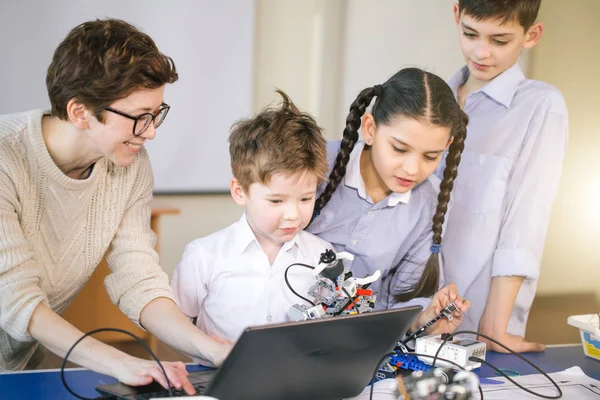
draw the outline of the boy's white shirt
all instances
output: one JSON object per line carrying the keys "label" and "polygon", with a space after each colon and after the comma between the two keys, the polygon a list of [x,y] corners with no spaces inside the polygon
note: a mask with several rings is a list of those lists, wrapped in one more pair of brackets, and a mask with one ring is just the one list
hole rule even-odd
{"label": "boy's white shirt", "polygon": [[[286,285],[284,275],[286,268],[293,263],[303,263],[314,267],[318,263],[320,254],[332,246],[327,242],[306,231],[300,231],[291,241],[284,243],[272,265],[263,251],[250,227],[244,214],[239,221],[220,231],[203,238],[197,239],[187,245],[181,260],[176,267],[171,280],[171,286],[179,306],[185,315],[191,318],[197,317],[196,325],[205,333],[235,342],[246,327],[278,323],[287,321],[287,312],[292,305],[305,302],[293,294]],[[306,297],[309,287],[317,281],[310,269],[297,265],[289,269],[288,278],[291,285],[298,293]],[[196,362],[205,363],[205,360],[195,359]]]}

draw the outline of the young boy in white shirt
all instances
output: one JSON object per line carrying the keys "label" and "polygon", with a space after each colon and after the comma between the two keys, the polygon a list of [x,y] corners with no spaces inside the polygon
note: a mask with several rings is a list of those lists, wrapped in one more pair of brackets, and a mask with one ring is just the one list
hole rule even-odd
{"label": "young boy in white shirt", "polygon": [[[300,112],[285,94],[279,91],[284,101],[280,108],[264,110],[253,118],[238,122],[232,129],[229,139],[233,177],[230,184],[231,195],[236,203],[245,207],[245,212],[239,221],[222,230],[188,244],[171,280],[173,292],[183,313],[196,321],[196,325],[206,334],[234,342],[246,327],[287,321],[287,313],[291,306],[302,301],[291,292],[284,280],[284,273],[289,264],[300,263],[317,266],[321,252],[332,248],[329,243],[303,230],[312,218],[317,187],[327,174],[326,145],[321,129],[310,115]],[[301,295],[306,295],[310,287],[316,280],[311,270],[299,267],[288,270],[289,284]],[[205,364],[206,360],[194,360]]]}

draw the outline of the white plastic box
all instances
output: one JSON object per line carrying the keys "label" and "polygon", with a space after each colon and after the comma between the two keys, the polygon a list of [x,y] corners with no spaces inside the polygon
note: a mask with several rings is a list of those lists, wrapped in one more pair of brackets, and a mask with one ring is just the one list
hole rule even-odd
{"label": "white plastic box", "polygon": [[600,318],[599,314],[589,314],[585,315],[570,316],[567,321],[569,325],[571,325],[580,329],[580,333],[585,355],[596,360],[600,360]]}

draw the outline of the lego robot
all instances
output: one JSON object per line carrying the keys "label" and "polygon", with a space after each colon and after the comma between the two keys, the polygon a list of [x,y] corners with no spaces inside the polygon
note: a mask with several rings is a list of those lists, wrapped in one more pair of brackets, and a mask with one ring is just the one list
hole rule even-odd
{"label": "lego robot", "polygon": [[372,311],[375,305],[376,295],[369,287],[374,282],[378,280],[381,274],[379,270],[372,275],[364,278],[353,278],[351,271],[342,263],[344,259],[352,261],[354,257],[346,252],[336,253],[329,249],[321,254],[319,265],[312,270],[317,279],[314,285],[309,288],[308,295],[312,297],[314,301],[298,296],[313,304],[294,304],[288,312],[289,320],[297,321],[351,314],[357,314]]}
{"label": "lego robot", "polygon": [[[309,304],[295,304],[288,311],[288,318],[293,321],[298,321],[332,317],[340,315],[356,314],[373,311],[377,295],[368,287],[380,278],[381,274],[378,269],[373,275],[362,278],[356,278],[344,264],[342,260],[353,260],[354,256],[346,252],[336,253],[329,249],[320,255],[320,261],[316,268],[303,263],[299,265],[312,269],[317,281],[309,289],[308,294],[313,300],[304,297],[299,294],[289,285],[290,290]],[[431,366],[410,353],[406,346],[408,342],[415,339],[441,318],[447,318],[451,321],[453,312],[459,311],[454,303],[449,303],[437,316],[408,337],[395,348],[395,354],[386,360],[377,373],[375,382],[384,379],[397,377],[400,369],[425,373],[432,373]],[[291,264],[288,269],[292,267],[297,264]]]}

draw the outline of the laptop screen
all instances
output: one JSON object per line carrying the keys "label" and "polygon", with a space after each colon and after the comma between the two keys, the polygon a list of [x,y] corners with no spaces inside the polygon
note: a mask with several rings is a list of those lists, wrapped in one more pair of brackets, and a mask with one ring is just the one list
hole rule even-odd
{"label": "laptop screen", "polygon": [[398,309],[266,326],[247,329],[240,338],[205,393],[221,400],[237,399],[254,400],[281,399],[291,400],[312,399],[335,400],[358,395],[368,384],[381,357],[386,353],[392,351],[408,329],[413,320],[420,311],[421,306]]}
{"label": "laptop screen", "polygon": [[[228,357],[212,378],[203,394],[222,400],[306,400],[336,400],[356,396],[367,386],[381,357],[394,349],[420,311],[421,306],[383,311],[247,328],[236,343]],[[137,393],[147,392],[139,388],[128,388],[120,383],[96,388],[101,392],[116,395],[120,398],[136,398]]]}

